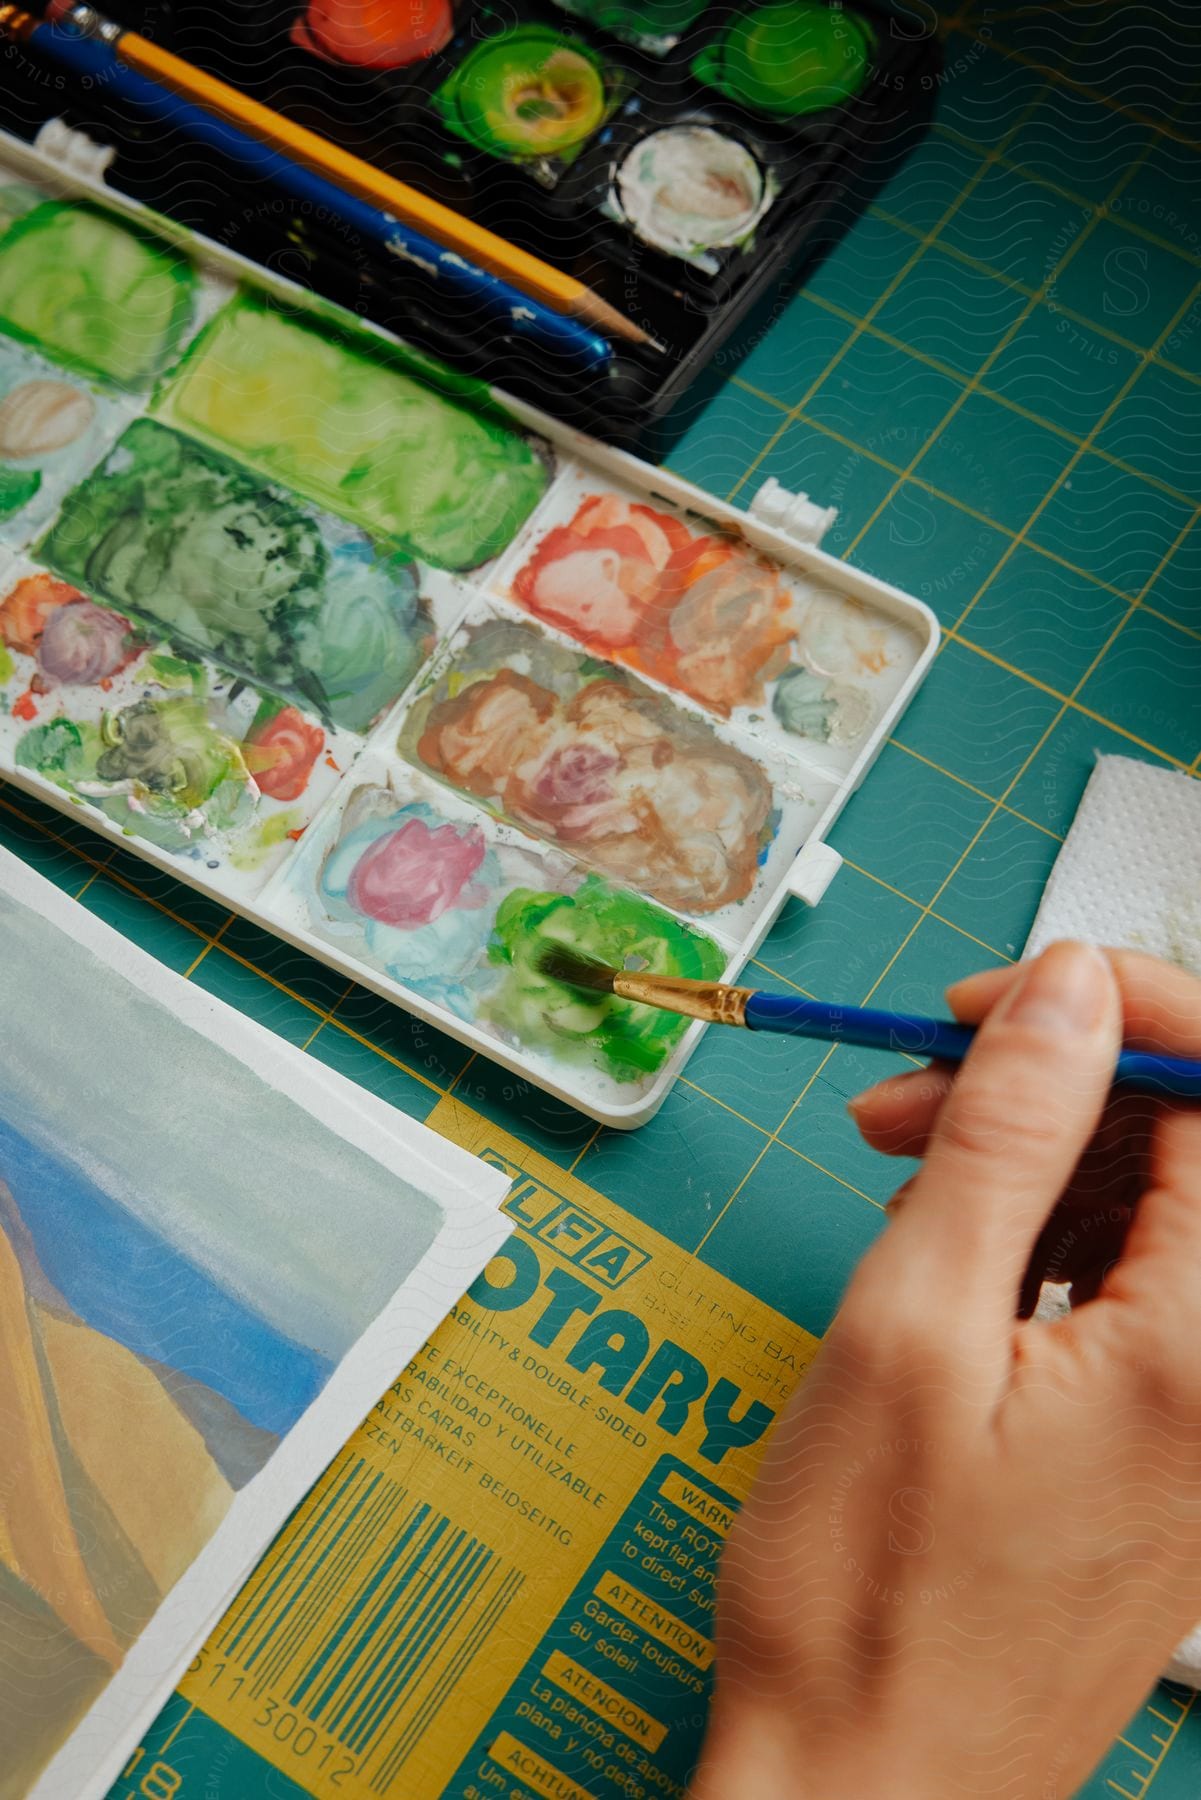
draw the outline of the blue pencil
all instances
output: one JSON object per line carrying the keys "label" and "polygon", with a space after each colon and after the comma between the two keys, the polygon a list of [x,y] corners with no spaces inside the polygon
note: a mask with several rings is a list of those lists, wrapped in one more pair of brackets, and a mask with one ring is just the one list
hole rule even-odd
{"label": "blue pencil", "polygon": [[449,294],[466,300],[501,327],[571,360],[583,370],[602,370],[613,360],[612,344],[578,320],[559,313],[412,228],[363,201],[125,65],[108,42],[40,22],[25,37],[28,45],[55,65],[133,104],[144,114],[229,157],[249,173],[326,212],[391,257],[417,266]]}
{"label": "blue pencil", "polygon": [[[581,957],[563,945],[548,940],[540,959],[541,972],[552,979],[709,1022],[740,1026],[751,1030],[850,1044],[953,1063],[964,1060],[975,1034],[974,1028],[954,1022],[881,1009],[860,1008],[717,983],[612,969]],[[1113,1079],[1124,1087],[1165,1098],[1201,1099],[1201,1061],[1122,1049]]]}

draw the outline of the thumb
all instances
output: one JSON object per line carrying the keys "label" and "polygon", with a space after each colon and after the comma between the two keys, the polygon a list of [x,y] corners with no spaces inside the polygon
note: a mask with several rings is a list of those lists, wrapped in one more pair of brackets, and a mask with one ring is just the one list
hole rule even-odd
{"label": "thumb", "polygon": [[984,1021],[933,1127],[923,1162],[895,1226],[897,1254],[912,1257],[985,1323],[992,1313],[1007,1326],[1013,1322],[1023,1273],[1040,1231],[1099,1122],[1109,1089],[1121,1038],[1121,1003],[1108,961],[1090,946],[1062,941],[1031,962]]}

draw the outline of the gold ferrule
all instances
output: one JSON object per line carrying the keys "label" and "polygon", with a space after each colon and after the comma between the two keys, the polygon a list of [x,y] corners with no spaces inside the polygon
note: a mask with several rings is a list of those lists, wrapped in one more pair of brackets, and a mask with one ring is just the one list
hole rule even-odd
{"label": "gold ferrule", "polygon": [[624,973],[614,976],[613,992],[620,997],[707,1022],[745,1027],[745,1007],[752,990],[725,984],[646,974]]}

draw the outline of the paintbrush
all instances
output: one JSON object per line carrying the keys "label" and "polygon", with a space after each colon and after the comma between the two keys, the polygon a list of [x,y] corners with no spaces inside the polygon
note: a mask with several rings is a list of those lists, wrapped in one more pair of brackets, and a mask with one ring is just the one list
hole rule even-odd
{"label": "paintbrush", "polygon": [[[952,1063],[963,1061],[975,1035],[974,1028],[949,1020],[827,1002],[730,985],[605,966],[558,943],[546,943],[537,961],[541,974],[562,984],[617,997],[710,1023],[885,1050]],[[1201,1062],[1123,1048],[1117,1060],[1114,1081],[1128,1088],[1164,1097],[1201,1099]]]}
{"label": "paintbrush", "polygon": [[[106,46],[113,62],[137,73],[362,202],[399,224],[424,233],[442,249],[456,254],[587,329],[663,351],[651,335],[582,282],[418,190],[393,177],[138,34],[104,17],[89,5],[52,0],[46,11],[52,29]],[[64,50],[22,25],[19,30],[32,42],[62,55]],[[10,33],[20,9],[6,5]]]}

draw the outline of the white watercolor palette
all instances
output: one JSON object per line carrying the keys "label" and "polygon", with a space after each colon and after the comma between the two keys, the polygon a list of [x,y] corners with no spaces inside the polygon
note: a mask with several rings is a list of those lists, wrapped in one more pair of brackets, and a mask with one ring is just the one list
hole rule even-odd
{"label": "white watercolor palette", "polygon": [[[28,511],[0,515],[0,773],[515,1071],[612,1126],[640,1125],[659,1107],[702,1029],[626,1003],[582,997],[541,975],[538,952],[551,937],[600,960],[707,978],[735,977],[791,894],[816,903],[838,862],[822,838],[915,689],[937,645],[937,624],[926,606],[823,553],[812,540],[825,516],[778,490],[744,514],[665,472],[574,433],[523,404],[482,390],[439,395],[399,345],[213,244],[158,220],[12,140],[0,141],[13,182],[35,180],[57,196],[104,197],[106,232],[164,230],[187,311],[159,346],[154,384],[83,375],[60,343],[16,344],[0,315],[0,413],[22,378],[63,384],[15,401],[17,449],[90,408],[87,430]],[[415,407],[421,430],[379,452],[372,364],[388,368],[388,406]],[[219,347],[242,344],[238,322],[280,343],[279,365],[233,360],[226,393]],[[445,477],[450,466],[479,500],[476,566],[468,566],[475,525]],[[184,379],[207,423],[194,437],[172,397]],[[128,332],[111,354],[121,368],[151,366]],[[296,430],[283,442],[266,423],[284,406]],[[29,207],[25,187],[7,209],[0,163],[0,219]],[[3,295],[9,228],[0,230],[0,302]]]}

